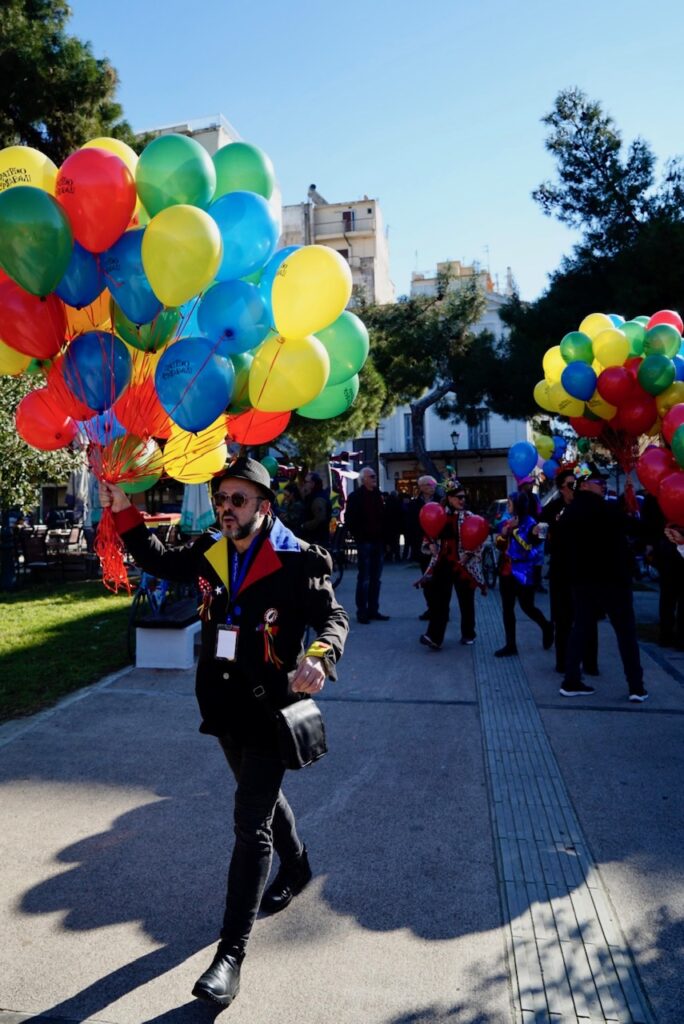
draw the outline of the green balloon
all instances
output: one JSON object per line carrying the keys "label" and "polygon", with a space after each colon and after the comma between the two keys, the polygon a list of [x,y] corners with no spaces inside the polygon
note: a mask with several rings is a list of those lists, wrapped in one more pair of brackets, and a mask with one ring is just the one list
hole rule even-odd
{"label": "green balloon", "polygon": [[261,461],[261,465],[265,468],[271,477],[272,479],[277,475],[279,467],[277,460],[272,456],[265,456]]}
{"label": "green balloon", "polygon": [[116,468],[121,478],[118,485],[127,493],[137,493],[148,489],[160,479],[163,470],[162,455],[158,445],[153,439],[143,440],[133,435],[127,435],[114,441],[106,447],[103,461]]}
{"label": "green balloon", "polygon": [[121,339],[133,347],[142,351],[156,351],[165,345],[174,335],[181,320],[181,313],[175,308],[164,309],[149,323],[138,326],[127,318],[116,302],[112,298],[111,305],[111,315],[114,329]]}
{"label": "green balloon", "polygon": [[318,420],[329,419],[337,416],[346,411],[353,403],[358,395],[359,387],[359,378],[357,374],[349,379],[335,385],[325,387],[317,397],[305,405],[298,408],[297,413],[306,418]]}
{"label": "green balloon", "polygon": [[646,336],[646,332],[643,324],[635,320],[631,320],[621,325],[620,329],[627,338],[630,346],[629,356],[640,356],[644,354],[644,341]]}
{"label": "green balloon", "polygon": [[653,354],[645,357],[638,370],[637,377],[643,389],[652,395],[658,395],[672,384],[675,378],[675,367],[671,359],[661,354]]}
{"label": "green balloon", "polygon": [[151,218],[162,210],[177,204],[188,204],[204,209],[212,200],[216,184],[216,173],[211,159],[205,149],[195,140],[182,135],[170,134],[159,136],[147,145],[140,156],[136,168],[136,187],[141,200]]}
{"label": "green balloon", "polygon": [[249,191],[257,193],[268,200],[272,195],[275,184],[275,172],[270,158],[259,147],[243,142],[233,142],[219,149],[213,156],[213,161],[216,172],[216,188],[214,198],[236,191]]}
{"label": "green balloon", "polygon": [[16,186],[0,193],[0,264],[7,274],[26,291],[42,298],[54,290],[66,272],[73,249],[73,236],[66,213],[53,197],[41,189],[29,186]]}
{"label": "green balloon", "polygon": [[330,373],[326,387],[339,384],[348,380],[360,371],[368,356],[369,350],[369,338],[367,329],[359,317],[349,311],[345,310],[334,322],[315,335],[325,347],[330,358]]}
{"label": "green balloon", "polygon": [[591,446],[590,439],[586,438],[579,438],[577,444],[577,448],[580,453],[585,454],[590,450]]}
{"label": "green balloon", "polygon": [[582,332],[574,331],[565,335],[560,344],[560,348],[561,354],[566,363],[570,364],[574,362],[581,361],[590,365],[594,361],[592,341],[590,337]]}
{"label": "green balloon", "polygon": [[676,428],[673,435],[671,445],[672,451],[677,462],[680,468],[684,468],[684,424]]}
{"label": "green balloon", "polygon": [[640,324],[645,327],[650,320],[650,316],[640,315],[639,316],[633,317],[632,321]]}
{"label": "green balloon", "polygon": [[231,354],[230,359],[233,365],[235,376],[231,401],[227,411],[229,415],[238,415],[251,407],[248,384],[249,380],[249,373],[254,357],[249,353]]}
{"label": "green balloon", "polygon": [[659,354],[671,358],[679,352],[681,341],[681,336],[675,327],[666,323],[655,326],[646,332],[643,347],[644,355]]}

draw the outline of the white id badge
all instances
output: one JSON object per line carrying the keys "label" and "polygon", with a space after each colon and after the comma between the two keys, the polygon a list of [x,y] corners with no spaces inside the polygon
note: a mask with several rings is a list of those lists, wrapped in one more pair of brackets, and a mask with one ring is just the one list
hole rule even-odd
{"label": "white id badge", "polygon": [[236,657],[239,627],[226,625],[217,625],[216,646],[215,658],[224,660],[235,661]]}

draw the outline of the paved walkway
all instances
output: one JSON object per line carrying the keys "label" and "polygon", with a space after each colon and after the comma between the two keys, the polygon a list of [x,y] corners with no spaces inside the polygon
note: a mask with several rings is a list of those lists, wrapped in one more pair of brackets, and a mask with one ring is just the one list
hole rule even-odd
{"label": "paved walkway", "polygon": [[[491,652],[503,642],[497,594],[477,601],[478,637],[475,647],[460,647],[455,607],[443,651],[434,654],[417,644],[422,597],[411,586],[416,568],[400,564],[385,569],[382,602],[392,621],[353,627],[338,686],[325,689],[331,754],[313,769],[288,776],[287,786],[312,857],[315,880],[285,913],[256,923],[239,998],[224,1017],[238,1024],[487,1024],[618,1021],[680,1024],[684,1002],[684,912],[681,724],[684,714],[684,656],[649,648],[643,654],[651,701],[642,706],[629,705],[612,634],[601,625],[601,674],[595,696],[578,702],[561,699],[550,653],[542,651],[537,627],[519,623],[520,658],[495,660]],[[224,764],[213,742],[197,735],[192,673],[130,670],[75,695],[44,715],[0,727],[0,852],[3,868],[0,950],[0,1023],[101,1021],[110,1024],[194,1024],[217,1016],[188,995],[215,942],[230,841],[230,799]],[[640,618],[654,618],[656,594],[637,594]],[[343,581],[340,597],[353,608],[352,574]]]}

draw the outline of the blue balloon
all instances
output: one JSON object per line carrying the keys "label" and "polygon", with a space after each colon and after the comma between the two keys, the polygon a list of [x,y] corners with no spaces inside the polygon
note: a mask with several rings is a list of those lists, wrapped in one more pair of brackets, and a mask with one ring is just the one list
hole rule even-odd
{"label": "blue balloon", "polygon": [[126,434],[126,430],[119,422],[112,410],[108,409],[103,413],[84,421],[78,421],[78,426],[89,442],[104,446]]}
{"label": "blue balloon", "polygon": [[215,354],[213,345],[206,337],[184,337],[166,349],[159,360],[155,374],[155,385],[160,402],[170,417],[184,430],[196,432],[206,428],[226,409],[231,400],[234,383],[234,370],[231,360]]}
{"label": "blue balloon", "polygon": [[671,359],[675,366],[675,381],[684,381],[684,357],[680,355],[676,355]]}
{"label": "blue balloon", "polygon": [[513,444],[509,450],[508,455],[508,462],[512,472],[517,479],[521,479],[529,475],[537,465],[538,453],[535,447],[530,442],[524,441],[520,441]]}
{"label": "blue balloon", "polygon": [[88,331],[73,340],[66,351],[62,373],[68,387],[79,400],[97,412],[103,412],[115,402],[131,378],[131,356],[123,341],[114,334],[109,334],[105,331]]}
{"label": "blue balloon", "polygon": [[616,328],[618,328],[625,323],[625,318],[619,314],[611,313],[607,315],[611,321]]}
{"label": "blue balloon", "polygon": [[258,287],[242,281],[226,281],[217,283],[206,292],[199,305],[198,321],[201,332],[218,345],[215,351],[224,356],[243,353],[262,343],[270,328],[269,315]]}
{"label": "blue balloon", "polygon": [[161,311],[164,307],[154,293],[143,268],[141,252],[142,242],[145,229],[132,229],[125,232],[112,247],[102,254],[102,263],[109,288],[114,299],[126,316],[136,325],[149,324]]}
{"label": "blue balloon", "polygon": [[79,242],[75,241],[69,263],[66,271],[55,291],[59,298],[70,306],[80,308],[90,305],[102,292],[105,287],[105,279],[97,257],[82,247]]}
{"label": "blue balloon", "polygon": [[258,286],[264,300],[268,313],[270,322],[273,323],[271,296],[272,285],[279,267],[288,257],[290,254],[303,247],[298,245],[292,245],[284,248],[275,252],[264,268],[261,275]]}
{"label": "blue balloon", "polygon": [[567,365],[561,375],[561,383],[564,389],[573,397],[585,401],[589,401],[596,389],[597,376],[592,367],[583,362],[577,361]]}
{"label": "blue balloon", "polygon": [[279,233],[278,225],[266,200],[255,192],[235,191],[222,196],[211,204],[207,211],[217,223],[223,243],[223,258],[216,276],[217,281],[233,280],[249,275],[263,267],[275,251]]}
{"label": "blue balloon", "polygon": [[177,337],[195,337],[202,334],[198,321],[198,316],[200,301],[199,297],[194,297],[185,303],[179,308],[181,319],[176,332]]}
{"label": "blue balloon", "polygon": [[559,463],[553,459],[549,459],[544,462],[542,467],[544,474],[548,479],[553,480],[560,467]]}

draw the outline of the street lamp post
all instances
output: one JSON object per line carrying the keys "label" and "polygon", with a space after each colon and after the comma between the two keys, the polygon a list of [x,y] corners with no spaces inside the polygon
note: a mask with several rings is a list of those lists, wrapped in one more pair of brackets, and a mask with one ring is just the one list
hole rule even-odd
{"label": "street lamp post", "polygon": [[457,459],[458,443],[460,438],[460,434],[457,430],[453,430],[450,435],[454,452],[454,471],[457,477],[458,475],[458,466]]}

